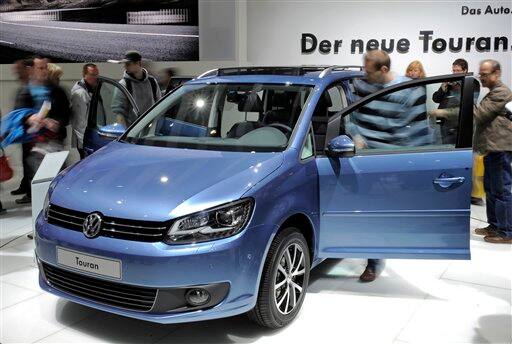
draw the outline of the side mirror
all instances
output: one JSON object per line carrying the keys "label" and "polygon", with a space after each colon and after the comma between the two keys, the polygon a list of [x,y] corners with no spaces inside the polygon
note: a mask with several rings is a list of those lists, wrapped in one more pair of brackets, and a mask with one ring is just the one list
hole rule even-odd
{"label": "side mirror", "polygon": [[509,102],[505,105],[506,115],[507,118],[512,121],[512,101],[510,102]]}
{"label": "side mirror", "polygon": [[355,156],[355,145],[353,141],[346,135],[341,135],[336,137],[331,140],[327,146],[325,151],[327,156],[333,158],[349,158]]}
{"label": "side mirror", "polygon": [[114,139],[119,137],[126,131],[126,127],[124,125],[117,123],[113,123],[115,124],[106,125],[98,128],[98,134],[103,137],[105,138]]}

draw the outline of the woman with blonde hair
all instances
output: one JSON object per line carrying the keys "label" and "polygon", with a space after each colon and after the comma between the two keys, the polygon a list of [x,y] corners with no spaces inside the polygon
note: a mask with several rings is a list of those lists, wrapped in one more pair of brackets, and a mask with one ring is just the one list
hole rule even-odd
{"label": "woman with blonde hair", "polygon": [[412,79],[419,79],[427,77],[425,71],[421,62],[417,60],[411,62],[408,66],[406,70],[406,76]]}
{"label": "woman with blonde hair", "polygon": [[49,63],[47,64],[48,74],[48,79],[52,84],[57,85],[58,85],[63,74],[63,71],[61,67],[53,63]]}

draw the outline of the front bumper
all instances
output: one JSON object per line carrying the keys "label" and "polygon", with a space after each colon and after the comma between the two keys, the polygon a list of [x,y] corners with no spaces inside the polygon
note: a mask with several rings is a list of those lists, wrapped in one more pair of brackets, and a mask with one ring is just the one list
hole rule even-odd
{"label": "front bumper", "polygon": [[[271,228],[264,226],[249,227],[236,236],[215,241],[190,245],[169,245],[162,243],[147,243],[100,237],[88,239],[81,233],[49,224],[40,215],[36,222],[36,253],[40,268],[40,286],[46,291],[78,303],[98,309],[130,317],[161,323],[177,323],[212,319],[232,316],[246,312],[255,306],[258,289],[260,274],[271,232]],[[154,306],[148,311],[138,311],[130,310],[111,304],[107,301],[101,302],[83,294],[70,293],[50,282],[45,276],[42,268],[43,264],[47,266],[90,278],[98,279],[102,283],[114,283],[123,287],[149,288],[158,290]],[[57,247],[122,261],[122,280],[113,280],[106,277],[98,277],[85,272],[77,272],[57,264]],[[219,296],[217,302],[200,309],[177,307],[180,303],[174,299],[188,289],[197,286],[213,288],[212,296]]]}

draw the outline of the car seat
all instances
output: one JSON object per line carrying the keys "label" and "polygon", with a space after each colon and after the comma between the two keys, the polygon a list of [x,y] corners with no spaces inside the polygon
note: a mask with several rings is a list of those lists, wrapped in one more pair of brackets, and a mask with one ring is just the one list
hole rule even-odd
{"label": "car seat", "polygon": [[[256,112],[260,114],[263,112],[263,107],[262,102],[258,94],[253,92],[245,94],[238,100],[238,111],[247,113],[250,112]],[[244,121],[242,122],[238,122],[233,125],[226,134],[226,138],[238,138],[251,131],[255,129],[259,128],[264,125],[257,121]]]}

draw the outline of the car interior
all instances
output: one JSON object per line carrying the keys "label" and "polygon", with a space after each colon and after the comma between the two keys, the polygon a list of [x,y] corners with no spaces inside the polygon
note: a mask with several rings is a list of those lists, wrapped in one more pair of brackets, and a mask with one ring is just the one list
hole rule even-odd
{"label": "car interior", "polygon": [[309,88],[296,87],[290,91],[290,87],[275,85],[230,85],[219,91],[214,87],[204,87],[187,92],[168,105],[166,109],[156,119],[156,125],[148,126],[136,136],[147,138],[152,135],[160,140],[184,142],[196,142],[218,144],[285,147],[309,94]]}

